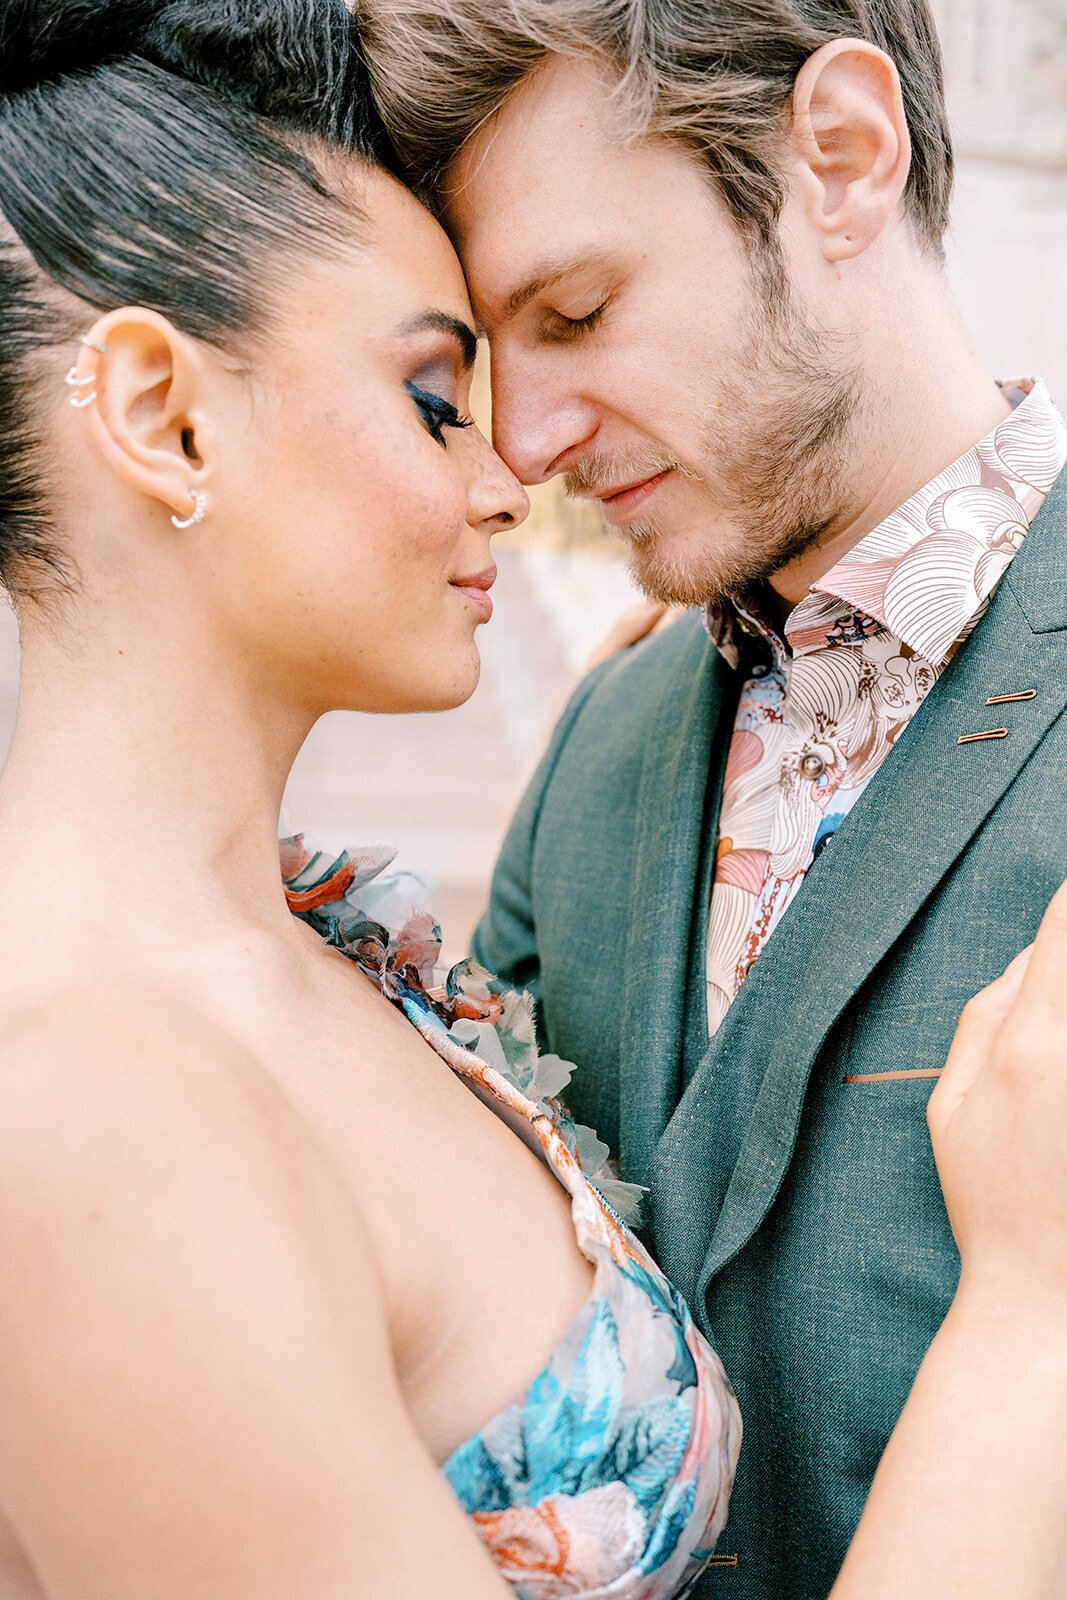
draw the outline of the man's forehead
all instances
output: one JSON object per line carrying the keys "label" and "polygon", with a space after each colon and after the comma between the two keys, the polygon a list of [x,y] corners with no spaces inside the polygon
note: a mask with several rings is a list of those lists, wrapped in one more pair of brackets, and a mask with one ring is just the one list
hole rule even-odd
{"label": "man's forehead", "polygon": [[441,189],[442,209],[449,231],[460,240],[487,220],[511,222],[546,205],[562,215],[568,193],[580,202],[606,163],[622,154],[620,140],[610,137],[610,91],[601,72],[587,63],[552,58],[519,85],[496,113],[470,138],[447,169]]}
{"label": "man's forehead", "polygon": [[680,225],[691,226],[710,199],[706,172],[691,150],[653,133],[637,137],[621,128],[611,81],[600,65],[555,58],[550,67],[539,68],[467,143],[446,172],[442,190],[442,218],[463,263],[479,322],[494,327],[519,313],[532,299],[562,282],[622,271],[637,250],[655,246],[645,227],[647,217],[675,201]]}
{"label": "man's forehead", "polygon": [[442,218],[463,263],[479,318],[496,322],[514,317],[536,296],[569,279],[601,269],[617,248],[617,234],[624,233],[632,196],[619,165],[628,166],[633,153],[616,144],[613,148],[591,121],[574,114],[569,129],[561,114],[540,119],[540,102],[531,91],[522,102],[506,105],[493,122],[477,133],[448,169],[442,191]]}

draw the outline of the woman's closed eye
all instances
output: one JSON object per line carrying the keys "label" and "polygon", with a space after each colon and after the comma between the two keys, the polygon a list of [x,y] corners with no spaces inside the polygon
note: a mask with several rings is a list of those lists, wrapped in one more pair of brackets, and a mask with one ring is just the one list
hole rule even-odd
{"label": "woman's closed eye", "polygon": [[460,413],[455,405],[441,396],[420,387],[408,379],[404,385],[419,411],[429,433],[440,445],[445,443],[443,432],[444,428],[466,428],[473,425],[473,418]]}

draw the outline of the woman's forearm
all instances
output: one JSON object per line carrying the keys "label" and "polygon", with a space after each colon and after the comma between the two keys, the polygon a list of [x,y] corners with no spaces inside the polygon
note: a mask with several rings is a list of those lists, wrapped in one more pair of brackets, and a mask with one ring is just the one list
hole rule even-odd
{"label": "woman's forearm", "polygon": [[1009,1292],[962,1288],[925,1359],[874,1480],[861,1523],[830,1600],[998,1600],[1060,1600],[1067,1595],[1067,1308],[1014,1299]]}

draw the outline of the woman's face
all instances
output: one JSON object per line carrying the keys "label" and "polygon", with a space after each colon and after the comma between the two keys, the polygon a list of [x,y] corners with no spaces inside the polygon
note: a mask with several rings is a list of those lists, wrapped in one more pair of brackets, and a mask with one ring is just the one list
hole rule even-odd
{"label": "woman's face", "polygon": [[242,650],[253,652],[256,680],[300,701],[313,716],[333,707],[390,712],[447,708],[469,697],[479,677],[475,630],[491,613],[492,534],[523,519],[528,509],[525,492],[475,428],[453,426],[467,405],[474,340],[472,317],[459,262],[441,228],[407,191],[385,174],[373,173],[362,182],[367,220],[359,231],[364,243],[340,259],[312,262],[287,294],[281,321],[245,384],[246,403],[221,420],[219,466],[209,486],[212,513],[226,530],[213,555],[212,589],[226,600],[226,622]]}

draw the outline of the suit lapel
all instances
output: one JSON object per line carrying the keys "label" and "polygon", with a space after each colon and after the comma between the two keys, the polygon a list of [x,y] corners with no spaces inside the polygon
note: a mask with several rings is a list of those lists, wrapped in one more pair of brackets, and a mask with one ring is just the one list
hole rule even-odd
{"label": "suit lapel", "polygon": [[[818,861],[758,960],[658,1144],[653,1187],[667,1197],[656,1229],[682,1230],[687,1243],[665,1263],[700,1302],[708,1282],[752,1237],[772,1203],[790,1162],[811,1067],[832,1026],[972,838],[1067,703],[1067,586],[1053,587],[1064,562],[1067,474],[1050,495],[982,623],[921,706],[901,741]],[[732,1176],[719,1210],[712,1176],[717,1126],[733,1117]],[[748,1088],[746,1104],[716,1101],[719,1077]],[[1036,688],[1035,699],[986,708],[988,697]],[[960,736],[1005,727],[1008,737],[960,745]],[[703,1270],[692,1254],[702,1234]],[[708,1219],[719,1215],[708,1247]],[[720,1161],[725,1153],[720,1130],[717,1147]]]}
{"label": "suit lapel", "polygon": [[621,994],[620,1104],[621,1156],[625,1176],[644,1180],[655,1144],[677,1102],[684,1049],[686,989],[703,840],[717,810],[739,679],[723,660],[696,616],[675,625],[692,630],[649,725],[657,729],[644,753],[638,798],[631,907]]}

